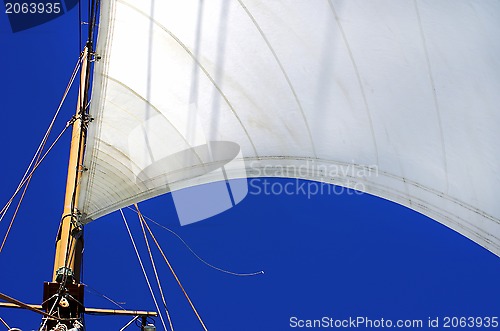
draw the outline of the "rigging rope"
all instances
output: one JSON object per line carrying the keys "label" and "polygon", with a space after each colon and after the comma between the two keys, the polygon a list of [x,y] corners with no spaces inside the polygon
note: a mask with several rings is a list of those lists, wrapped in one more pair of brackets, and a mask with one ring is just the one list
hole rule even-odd
{"label": "rigging rope", "polygon": [[3,293],[0,293],[0,299],[4,300],[17,306],[37,313],[47,317],[62,321],[69,321],[76,320],[76,318],[61,318],[51,315],[50,314],[32,306],[18,300],[7,295]]}
{"label": "rigging rope", "polygon": [[[159,223],[148,217],[143,215],[143,218],[152,223],[165,230],[169,232],[179,239],[190,252],[201,262],[211,268],[220,272],[236,276],[244,277],[249,276],[256,276],[261,274],[265,274],[263,270],[255,272],[249,273],[239,273],[223,269],[219,267],[213,265],[209,263],[199,256],[187,243],[181,236],[171,229]],[[137,213],[138,212],[131,207],[127,208]]]}
{"label": "rigging rope", "polygon": [[204,330],[208,331],[204,323],[189,296],[183,286],[174,270],[159,244],[146,222],[143,222],[143,223],[147,229],[154,241],[157,247],[169,268],[171,272],[185,296],[189,303],[192,309],[196,315]]}
{"label": "rigging rope", "polygon": [[159,315],[160,319],[165,330],[168,330],[166,326],[158,305],[155,295],[152,288],[148,277],[146,272],[141,258],[137,248],[131,232],[124,214],[122,210],[120,209],[121,214],[126,227],[130,238],[141,268],[147,284],[153,299],[154,303]]}
{"label": "rigging rope", "polygon": [[[22,185],[20,187],[24,187],[23,191],[17,205],[14,213],[9,224],[8,228],[1,245],[0,246],[0,253],[2,252],[13,225],[13,223],[17,216],[17,214],[21,205],[29,185],[33,176],[34,172],[43,161],[63,135],[66,131],[70,125],[71,121],[66,124],[65,128],[61,131],[57,137],[51,145],[43,155],[43,156],[39,157],[33,168],[27,177],[22,181]],[[7,208],[9,207],[15,195],[14,195],[8,203]],[[3,214],[2,214],[0,218],[0,223],[3,218],[7,211]]]}
{"label": "rigging rope", "polygon": [[0,321],[3,325],[4,323],[4,325],[9,331],[11,329],[9,325],[0,317]]}
{"label": "rigging rope", "polygon": [[[48,318],[43,317],[42,321],[38,330],[39,331],[45,331],[45,327],[47,323],[48,319]],[[59,302],[59,298],[56,298],[56,300],[54,300],[54,302],[48,313],[49,313],[51,316]],[[50,298],[47,300],[53,299],[51,298],[55,296],[59,296],[59,293],[58,292],[57,294],[55,294]]]}
{"label": "rigging rope", "polygon": [[6,233],[0,246],[0,253],[2,252],[8,237],[12,228],[14,221],[16,218],[18,212],[26,193],[28,188],[31,181],[31,176],[27,183],[24,187],[23,191],[17,205],[15,210],[8,227]]}
{"label": "rigging rope", "polygon": [[122,310],[126,310],[124,307],[117,302],[105,295],[98,291],[94,288],[82,282],[79,283],[84,286],[90,290],[90,292],[92,292],[100,296],[109,301],[118,307]]}
{"label": "rigging rope", "polygon": [[168,319],[171,330],[174,331],[173,325],[171,319],[167,306],[167,305],[163,291],[157,271],[155,263],[152,254],[147,236],[144,227],[145,220],[142,216],[141,212],[140,212],[137,204],[134,204],[138,214],[142,231],[144,236],[145,241],[153,269],[162,300],[166,313],[167,319]]}
{"label": "rigging rope", "polygon": [[139,318],[139,316],[135,316],[132,320],[128,322],[125,326],[120,329],[120,331],[123,331],[134,322]]}
{"label": "rigging rope", "polygon": [[65,127],[55,140],[43,155],[42,154],[54,125],[66,98],[75,79],[81,64],[82,56],[81,54],[75,66],[72,74],[62,98],[45,134],[36,151],[16,190],[5,206],[2,209],[0,213],[0,222],[2,221],[14,199],[21,189],[24,187],[23,191],[10,222],[8,228],[0,246],[0,253],[2,252],[15,220],[34,173],[38,167],[59,140],[70,125],[69,121]]}
{"label": "rigging rope", "polygon": [[10,205],[15,197],[19,192],[26,182],[26,178],[32,174],[36,167],[36,166],[30,171],[35,161],[39,156],[41,154],[51,132],[65,100],[77,75],[79,69],[81,64],[83,53],[81,53],[75,66],[62,98],[56,111],[42,140],[39,145],[33,157],[22,178],[19,184],[14,193],[5,206],[1,209],[0,214],[1,214],[0,221],[1,222]]}
{"label": "rigging rope", "polygon": [[[1,222],[9,207],[17,194],[26,183],[31,180],[31,178],[36,170],[48,155],[53,148],[68,128],[73,123],[74,118],[67,122],[65,128],[60,132],[58,136],[44,154],[40,157],[31,170],[28,172],[29,168],[23,177],[16,190],[9,200],[0,213],[3,217],[0,217],[0,222]],[[30,168],[31,166],[33,164],[30,164]]]}

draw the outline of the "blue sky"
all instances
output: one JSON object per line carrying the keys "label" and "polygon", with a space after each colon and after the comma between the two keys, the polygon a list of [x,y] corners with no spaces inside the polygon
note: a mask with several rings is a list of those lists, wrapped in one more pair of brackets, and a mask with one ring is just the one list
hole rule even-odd
{"label": "blue sky", "polygon": [[[328,316],[341,319],[362,316],[372,319],[420,319],[427,323],[428,317],[499,316],[500,278],[500,259],[462,236],[411,210],[367,194],[322,194],[309,198],[302,194],[258,195],[250,188],[250,194],[237,206],[208,220],[180,228],[170,194],[140,205],[143,213],[175,231],[205,260],[222,268],[240,272],[266,271],[263,276],[237,277],[218,272],[199,262],[177,238],[153,225],[153,229],[206,324],[209,330],[290,330],[289,319],[294,316],[303,319],[316,319]],[[77,9],[50,22],[13,34],[3,10],[0,14],[1,105],[3,125],[0,131],[1,177],[0,201],[3,206],[14,190],[46,129],[63,93],[79,53]],[[35,176],[4,250],[0,255],[0,291],[29,303],[41,303],[42,283],[51,279],[55,237],[62,208],[70,135],[66,135]],[[84,283],[131,309],[155,309],[120,216],[115,213],[86,226],[85,232]],[[161,258],[156,256],[175,329],[180,330],[202,330]],[[1,309],[0,316],[13,327],[29,330],[38,328],[41,319],[34,313]],[[118,330],[127,322],[127,318],[96,317],[88,316],[86,330]],[[74,112],[77,90],[73,89],[53,132],[57,134]],[[90,291],[85,293],[87,306],[113,308],[112,304]],[[137,220],[131,212],[126,213],[141,249],[145,253]],[[267,179],[272,183],[299,185],[294,179]],[[0,224],[1,238],[6,233],[8,218]]]}

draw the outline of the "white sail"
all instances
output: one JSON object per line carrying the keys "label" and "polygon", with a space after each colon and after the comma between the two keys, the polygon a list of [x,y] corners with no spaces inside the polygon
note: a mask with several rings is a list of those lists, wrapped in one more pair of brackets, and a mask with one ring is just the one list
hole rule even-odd
{"label": "white sail", "polygon": [[[355,188],[409,207],[436,220],[500,255],[500,146],[498,139],[500,128],[500,1],[407,1],[247,0],[173,1],[111,0],[102,2],[97,52],[102,58],[95,66],[89,133],[80,201],[85,223],[131,203],[183,188],[220,179],[210,171],[232,160],[244,160],[245,165],[225,168],[228,178],[271,176],[303,178]],[[195,151],[211,140],[241,147],[239,155],[220,149],[217,157]]]}

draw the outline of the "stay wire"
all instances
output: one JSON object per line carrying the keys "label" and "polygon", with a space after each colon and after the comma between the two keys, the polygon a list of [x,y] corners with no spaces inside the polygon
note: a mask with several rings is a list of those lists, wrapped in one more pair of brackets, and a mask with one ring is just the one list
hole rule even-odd
{"label": "stay wire", "polygon": [[122,310],[126,310],[124,307],[114,300],[110,298],[104,294],[98,291],[94,288],[82,282],[79,283],[89,289],[89,291],[90,291],[102,297],[112,303],[118,307]]}
{"label": "stay wire", "polygon": [[[81,53],[79,57],[62,98],[56,111],[50,123],[48,128],[45,133],[43,138],[38,147],[20,182],[14,193],[5,206],[1,209],[0,214],[0,222],[1,222],[9,207],[15,197],[19,192],[26,182],[26,179],[29,175],[33,165],[38,156],[41,154],[55,123],[56,120],[61,110],[65,100],[76,77],[81,64],[82,59],[82,55]],[[32,169],[31,173],[34,171]]]}
{"label": "stay wire", "polygon": [[12,228],[14,222],[16,218],[20,207],[22,203],[32,178],[30,176],[28,181],[24,187],[23,191],[19,200],[8,227],[1,244],[0,247],[0,253],[2,252],[5,245],[8,237]]}
{"label": "stay wire", "polygon": [[[46,157],[61,138],[66,131],[70,125],[69,122],[67,124],[59,134],[54,141],[43,155],[37,159],[37,161],[33,167],[31,171],[22,183],[22,187],[24,187],[23,191],[17,205],[14,213],[9,224],[8,228],[1,245],[0,246],[0,253],[2,252],[6,242],[18,213],[20,207],[32,178],[35,171],[38,167],[44,160]],[[0,223],[3,218],[5,214],[5,212],[0,219]],[[10,206],[11,200],[8,205]]]}
{"label": "stay wire", "polygon": [[[62,136],[71,124],[72,120],[70,120],[59,134],[51,145],[43,155],[38,160],[34,165],[32,169],[27,174],[27,176],[23,176],[23,178],[15,192],[8,202],[2,210],[2,215],[0,218],[0,222],[2,221],[9,208],[15,197],[20,190],[22,188],[28,183],[36,170],[40,165]],[[31,169],[31,164],[30,167]]]}
{"label": "stay wire", "polygon": [[9,331],[11,329],[9,325],[0,317],[0,321]]}
{"label": "stay wire", "polygon": [[[213,265],[208,262],[199,256],[187,243],[181,236],[171,229],[155,221],[151,218],[144,215],[141,216],[148,221],[169,232],[179,239],[182,243],[192,254],[197,259],[204,264],[209,267],[220,272],[232,275],[241,277],[254,276],[264,274],[263,270],[255,272],[249,273],[239,273],[223,269],[219,267]],[[131,207],[127,208],[137,213],[138,212]]]}
{"label": "stay wire", "polygon": [[161,248],[159,244],[148,225],[145,221],[144,224],[154,241],[157,247],[169,268],[171,272],[178,284],[186,298],[199,321],[205,331],[208,331],[201,317],[195,307],[189,296],[183,286],[169,261]]}
{"label": "stay wire", "polygon": [[130,238],[141,268],[147,284],[153,299],[154,303],[159,315],[162,324],[165,330],[168,331],[161,313],[157,302],[156,297],[151,286],[149,279],[146,272],[141,258],[134,240],[126,219],[122,209],[120,209],[120,212],[128,232]]}
{"label": "stay wire", "polygon": [[147,248],[150,259],[155,276],[159,290],[165,310],[167,318],[168,319],[171,330],[174,331],[174,330],[171,318],[168,310],[167,305],[161,284],[153,257],[149,243],[149,241],[146,234],[144,226],[145,221],[139,209],[137,204],[134,204],[135,207],[137,211],[140,222],[141,227]]}

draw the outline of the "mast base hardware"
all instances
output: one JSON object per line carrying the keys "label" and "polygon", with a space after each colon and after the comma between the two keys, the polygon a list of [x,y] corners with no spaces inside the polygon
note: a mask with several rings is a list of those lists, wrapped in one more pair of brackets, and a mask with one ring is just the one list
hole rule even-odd
{"label": "mast base hardware", "polygon": [[57,283],[61,283],[63,280],[63,279],[65,276],[69,283],[72,283],[74,278],[74,274],[72,270],[70,268],[64,267],[60,267],[56,272],[56,279]]}
{"label": "mast base hardware", "polygon": [[58,324],[53,328],[49,331],[67,331],[68,329],[66,325],[64,324],[58,323],[60,324]]}
{"label": "mast base hardware", "polygon": [[58,330],[65,331],[83,331],[83,324],[77,321],[75,321],[72,328],[68,329],[68,328],[66,325],[62,324],[58,324],[55,329],[52,330],[56,331],[60,331]]}
{"label": "mast base hardware", "polygon": [[[63,284],[56,282],[45,282],[42,308],[47,312],[49,312],[55,307],[57,306],[58,316],[62,318],[73,319],[81,318],[85,310],[83,306],[84,296],[84,285],[80,284],[75,284],[69,283]],[[82,331],[82,328],[79,329],[73,322],[62,322],[60,323],[56,320],[49,319],[47,322],[47,330]]]}
{"label": "mast base hardware", "polygon": [[83,331],[83,325],[77,321],[76,320],[72,328],[70,329],[64,324],[60,323],[55,326],[51,331]]}

